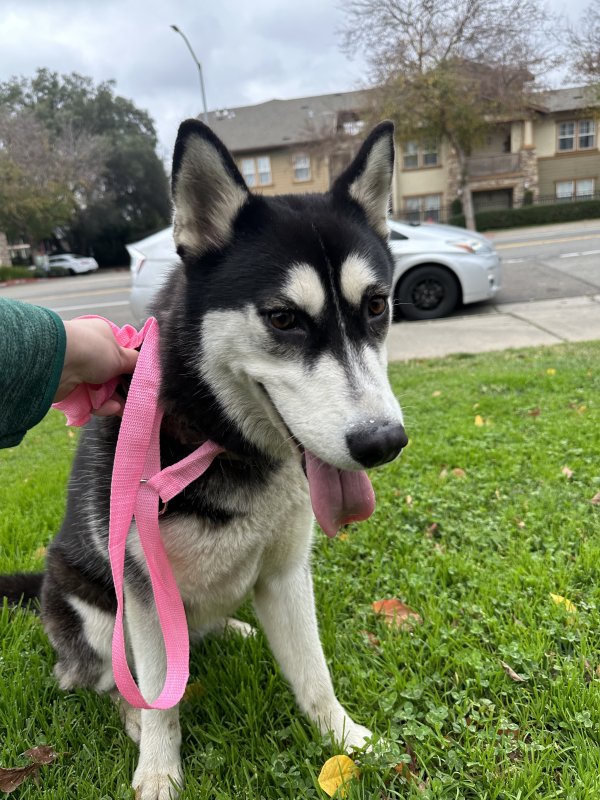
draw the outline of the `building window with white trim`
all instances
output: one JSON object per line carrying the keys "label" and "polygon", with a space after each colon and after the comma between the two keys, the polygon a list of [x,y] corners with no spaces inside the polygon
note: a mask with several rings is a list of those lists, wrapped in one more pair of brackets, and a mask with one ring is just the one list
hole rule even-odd
{"label": "building window with white trim", "polygon": [[579,120],[578,143],[578,149],[590,149],[595,147],[595,124],[594,120]]}
{"label": "building window with white trim", "polygon": [[434,195],[428,195],[405,198],[405,210],[403,216],[409,222],[439,222],[441,210],[441,195],[436,194]]}
{"label": "building window with white trim", "polygon": [[271,171],[270,156],[257,157],[257,169],[259,184],[264,186],[272,183]]}
{"label": "building window with white trim", "polygon": [[250,158],[244,158],[241,162],[241,171],[245,181],[248,187],[252,187],[256,185],[256,179],[254,159]]}
{"label": "building window with white trim", "polygon": [[310,157],[306,154],[296,154],[292,156],[292,160],[294,173],[294,181],[299,182],[309,181],[311,178],[311,170]]}
{"label": "building window with white trim", "polygon": [[425,142],[422,149],[422,165],[426,167],[437,166],[438,162],[438,151],[437,142]]}
{"label": "building window with white trim", "polygon": [[561,200],[571,200],[575,198],[580,199],[593,199],[595,191],[595,178],[585,178],[583,179],[575,179],[556,182],[555,189],[556,199]]}
{"label": "building window with white trim", "polygon": [[557,130],[557,148],[558,152],[570,152],[578,150],[587,150],[596,148],[596,140],[595,121],[591,119],[584,119],[577,121],[572,120],[558,123]]}
{"label": "building window with white trim", "polygon": [[416,169],[419,165],[419,146],[417,141],[411,141],[403,144],[403,165],[404,169]]}

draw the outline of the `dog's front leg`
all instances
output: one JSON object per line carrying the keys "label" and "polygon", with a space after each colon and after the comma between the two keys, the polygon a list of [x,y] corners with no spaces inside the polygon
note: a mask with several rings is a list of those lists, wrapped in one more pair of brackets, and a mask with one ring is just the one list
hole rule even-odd
{"label": "dog's front leg", "polygon": [[354,722],[336,698],[318,632],[310,566],[307,562],[288,571],[261,578],[255,588],[255,608],[274,654],[285,676],[291,685],[301,710],[316,724],[322,733],[331,732],[337,742],[341,743],[349,750],[364,746],[366,738],[371,736],[371,732],[366,728]]}
{"label": "dog's front leg", "polygon": [[[140,753],[132,784],[136,792],[136,800],[172,800],[178,796],[182,781],[180,754],[181,737],[178,706],[167,710],[150,710],[142,709],[140,723]],[[147,701],[152,702],[159,695],[165,679],[166,662],[163,642],[158,618],[155,611],[129,591],[126,595],[126,620],[129,641],[131,645],[140,690]]]}

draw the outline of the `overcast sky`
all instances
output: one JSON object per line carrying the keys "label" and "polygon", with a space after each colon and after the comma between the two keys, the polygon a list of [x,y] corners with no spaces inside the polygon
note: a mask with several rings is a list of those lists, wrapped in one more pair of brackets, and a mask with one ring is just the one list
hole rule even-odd
{"label": "overcast sky", "polygon": [[[168,159],[180,120],[201,113],[201,99],[197,69],[182,38],[169,28],[174,23],[186,34],[203,67],[209,109],[244,105],[270,100],[357,89],[365,76],[365,63],[360,57],[351,60],[341,53],[337,31],[342,23],[341,0],[170,0],[68,0],[0,0],[0,82],[14,75],[32,76],[39,66],[63,73],[75,71],[99,81],[115,78],[118,92],[151,113],[158,129],[161,155]],[[576,14],[587,5],[587,0],[569,0],[568,13]],[[550,0],[551,8],[563,13],[568,9],[565,0]]]}

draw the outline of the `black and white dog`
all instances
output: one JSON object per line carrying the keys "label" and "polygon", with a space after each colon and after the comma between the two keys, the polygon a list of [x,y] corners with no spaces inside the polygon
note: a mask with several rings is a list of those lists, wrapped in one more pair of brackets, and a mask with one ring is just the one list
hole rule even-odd
{"label": "black and white dog", "polygon": [[[347,497],[350,473],[393,460],[407,443],[401,412],[387,380],[385,343],[391,316],[392,257],[388,248],[386,222],[394,159],[393,126],[382,122],[367,138],[354,161],[325,194],[264,197],[250,193],[229,152],[209,128],[194,120],[182,123],[175,148],[173,170],[174,234],[181,261],[154,305],[161,336],[163,426],[160,440],[163,466],[177,462],[209,438],[227,449],[202,477],[169,503],[159,527],[186,610],[190,631],[193,635],[226,627],[229,615],[252,593],[257,615],[302,711],[324,732],[328,731],[348,748],[362,746],[370,731],[353,721],[336,698],[318,635],[310,570],[313,516],[305,465],[310,457],[311,502],[323,527],[335,527],[335,517],[351,506],[360,511],[363,497]],[[55,673],[62,688],[91,687],[101,692],[114,691],[111,661],[111,640],[116,606],[107,553],[110,483],[119,419],[94,419],[83,433],[70,480],[66,518],[49,551],[41,591],[43,623],[57,654]],[[120,699],[126,729],[141,749],[133,781],[139,800],[165,800],[175,794],[181,779],[179,710],[135,710]],[[125,582],[126,622],[129,645],[140,689],[147,699],[154,700],[164,683],[164,649],[135,526],[128,539]],[[36,576],[32,576],[28,591],[24,575],[18,591],[35,595]]]}

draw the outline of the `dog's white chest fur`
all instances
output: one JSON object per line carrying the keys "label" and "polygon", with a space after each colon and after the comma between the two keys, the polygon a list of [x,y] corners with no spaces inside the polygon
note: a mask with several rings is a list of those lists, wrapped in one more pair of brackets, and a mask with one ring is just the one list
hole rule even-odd
{"label": "dog's white chest fur", "polygon": [[[196,630],[211,626],[214,622],[232,613],[244,600],[259,580],[280,569],[282,564],[300,563],[305,560],[312,538],[312,514],[306,480],[297,461],[290,460],[274,473],[265,486],[254,493],[252,505],[243,513],[219,528],[194,515],[178,515],[161,523],[161,536],[187,612],[190,628]],[[129,551],[145,570],[144,561],[138,534],[134,529]]]}

